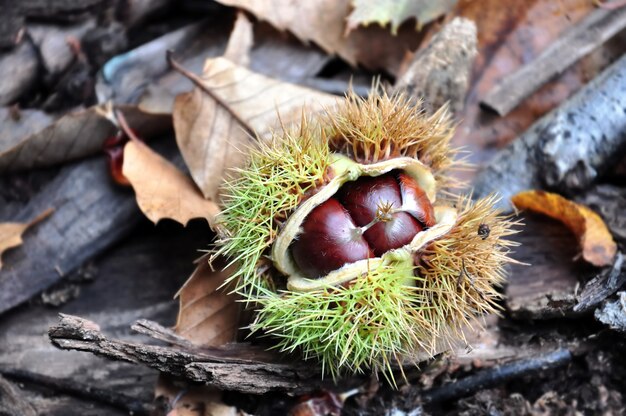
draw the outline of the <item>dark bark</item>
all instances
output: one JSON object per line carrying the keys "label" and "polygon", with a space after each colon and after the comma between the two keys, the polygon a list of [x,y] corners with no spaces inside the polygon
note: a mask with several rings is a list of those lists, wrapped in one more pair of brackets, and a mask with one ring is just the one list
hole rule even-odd
{"label": "dark bark", "polygon": [[626,145],[626,58],[625,55],[562,105],[542,118],[509,146],[500,152],[476,178],[474,196],[478,198],[494,192],[502,195],[501,208],[510,210],[510,197],[518,192],[529,189],[552,189],[566,193],[570,193],[586,188],[611,166],[614,160],[618,159]]}
{"label": "dark bark", "polygon": [[32,198],[16,219],[25,221],[50,208],[54,209],[53,215],[27,232],[22,246],[7,253],[4,259],[6,267],[0,270],[0,313],[16,306],[55,283],[75,270],[85,262],[101,252],[128,232],[141,218],[132,193],[129,189],[121,189],[115,186],[110,179],[104,158],[99,157],[65,167],[53,181],[46,186],[42,191]]}
{"label": "dark bark", "polygon": [[321,384],[321,377],[315,366],[308,365],[302,362],[293,363],[269,361],[272,355],[264,350],[244,344],[229,344],[219,348],[187,349],[179,347],[175,348],[135,343],[106,338],[96,324],[83,318],[61,314],[61,320],[59,324],[50,328],[49,335],[53,344],[59,348],[86,351],[112,359],[142,364],[174,376],[182,377],[216,387],[220,389],[255,394],[261,394],[274,391],[303,392],[312,390]]}

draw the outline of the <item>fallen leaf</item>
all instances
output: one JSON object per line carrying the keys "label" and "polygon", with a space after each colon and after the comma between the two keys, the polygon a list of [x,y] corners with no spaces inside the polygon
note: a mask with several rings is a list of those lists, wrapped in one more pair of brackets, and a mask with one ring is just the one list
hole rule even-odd
{"label": "fallen leaf", "polygon": [[420,26],[428,23],[446,13],[456,4],[457,0],[385,0],[373,2],[366,0],[352,0],[353,11],[348,17],[348,30],[353,30],[360,25],[366,26],[371,23],[377,23],[383,27],[391,23],[391,32],[395,35],[401,23],[410,18],[414,17]]}
{"label": "fallen leaf", "polygon": [[192,176],[207,198],[218,202],[218,192],[225,171],[230,168],[241,166],[246,159],[244,148],[254,145],[255,139],[244,129],[249,128],[262,138],[268,136],[272,130],[301,120],[303,108],[309,113],[315,113],[336,103],[337,97],[310,89],[279,81],[251,71],[224,58],[207,59],[202,77],[203,85],[214,93],[223,103],[219,103],[200,88],[195,88],[192,92],[180,95],[176,98],[173,115],[177,142]]}
{"label": "fallen leaf", "polygon": [[14,222],[4,223],[0,223],[0,270],[2,267],[2,255],[6,250],[20,246],[23,242],[22,235],[28,228],[49,216],[53,211],[52,209],[48,209],[31,221],[26,223],[18,223]]}
{"label": "fallen leaf", "polygon": [[[34,127],[24,128],[25,134],[22,138],[11,140],[9,146],[0,148],[0,173],[9,171],[24,170],[49,166],[101,152],[104,141],[115,134],[117,129],[109,119],[104,116],[105,110],[100,106],[93,106],[87,109],[68,113],[50,124],[44,127],[42,121],[36,123]],[[127,105],[118,107],[126,116],[132,126],[145,137],[161,132],[169,126],[169,117],[165,114],[145,114],[134,106]],[[42,128],[35,131],[36,127]]]}
{"label": "fallen leaf", "polygon": [[381,27],[360,27],[352,31],[346,36],[346,19],[350,11],[350,0],[322,0],[302,2],[294,2],[290,0],[218,0],[219,3],[248,10],[261,20],[267,21],[279,30],[288,30],[304,43],[314,42],[329,54],[336,54],[353,66],[359,63],[372,70],[383,69],[395,75],[406,52],[417,48],[421,37],[414,27],[404,27],[400,29],[397,36],[392,35],[389,30]]}
{"label": "fallen leaf", "polygon": [[211,227],[214,228],[214,219],[219,210],[216,204],[203,198],[200,192],[191,179],[172,164],[140,141],[129,141],[124,148],[124,158],[122,172],[134,189],[138,205],[147,218],[155,223],[164,218],[170,218],[185,226],[192,218],[205,218]]}
{"label": "fallen leaf", "polygon": [[512,203],[519,209],[524,209],[543,214],[560,221],[572,231],[578,239],[582,250],[582,257],[594,266],[601,267],[612,264],[617,250],[617,246],[610,232],[600,216],[587,207],[571,201],[557,194],[534,190],[520,193],[512,197]]}
{"label": "fallen leaf", "polygon": [[243,12],[239,12],[236,19],[235,24],[230,37],[223,56],[233,62],[243,66],[248,67],[250,63],[250,54],[253,44],[253,25],[247,18]]}
{"label": "fallen leaf", "polygon": [[238,298],[235,294],[229,294],[227,289],[220,288],[232,271],[232,267],[224,269],[224,264],[215,264],[213,269],[209,263],[210,252],[196,260],[197,267],[186,283],[182,286],[177,295],[179,299],[179,311],[175,329],[177,333],[197,345],[212,346],[218,346],[235,340],[239,325],[241,304],[237,302]]}

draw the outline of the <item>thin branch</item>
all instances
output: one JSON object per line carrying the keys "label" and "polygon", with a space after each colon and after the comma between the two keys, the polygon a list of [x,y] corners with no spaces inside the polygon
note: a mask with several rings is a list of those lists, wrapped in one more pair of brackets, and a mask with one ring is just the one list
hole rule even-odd
{"label": "thin branch", "polygon": [[129,126],[126,119],[122,112],[116,109],[114,112],[115,117],[121,129],[131,141],[138,142],[144,142],[137,137],[133,130]]}
{"label": "thin branch", "polygon": [[485,370],[451,383],[424,391],[421,395],[422,399],[428,403],[442,402],[451,400],[470,395],[482,389],[491,388],[521,377],[535,374],[541,371],[548,371],[565,365],[572,360],[572,353],[567,349],[558,349],[558,350],[535,357],[520,360]]}

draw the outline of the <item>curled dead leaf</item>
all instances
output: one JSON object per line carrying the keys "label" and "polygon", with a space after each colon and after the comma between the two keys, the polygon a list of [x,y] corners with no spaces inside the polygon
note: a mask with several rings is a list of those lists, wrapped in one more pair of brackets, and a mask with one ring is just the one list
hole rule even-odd
{"label": "curled dead leaf", "polygon": [[218,201],[218,191],[226,170],[232,168],[241,166],[247,158],[243,150],[255,144],[255,140],[247,131],[252,130],[261,138],[268,137],[271,131],[301,120],[303,108],[309,113],[316,113],[335,104],[337,97],[267,77],[235,64],[228,59],[221,57],[206,60],[202,81],[204,87],[212,92],[219,102],[200,88],[195,88],[192,92],[180,95],[176,98],[173,115],[177,142],[192,176],[206,198]]}
{"label": "curled dead leaf", "polygon": [[22,235],[28,228],[46,218],[53,213],[53,209],[48,209],[39,215],[34,219],[26,223],[9,222],[0,224],[0,269],[3,267],[1,256],[6,250],[20,246],[23,242]]}
{"label": "curled dead leaf", "polygon": [[165,218],[173,219],[184,226],[193,218],[205,218],[211,227],[215,227],[215,217],[220,210],[214,202],[204,199],[200,192],[191,179],[172,164],[140,141],[130,141],[125,145],[122,173],[132,186],[135,192],[138,205],[144,214],[154,223]]}
{"label": "curled dead leaf", "polygon": [[557,194],[536,190],[521,192],[510,199],[517,209],[528,210],[543,214],[560,221],[572,231],[578,239],[582,250],[582,257],[594,266],[601,267],[611,265],[617,251],[617,246],[610,232],[601,217],[586,206],[575,203]]}

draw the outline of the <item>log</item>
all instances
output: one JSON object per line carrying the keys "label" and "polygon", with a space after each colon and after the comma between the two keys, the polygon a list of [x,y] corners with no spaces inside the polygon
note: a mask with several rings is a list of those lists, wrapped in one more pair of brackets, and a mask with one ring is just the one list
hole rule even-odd
{"label": "log", "polygon": [[552,189],[566,194],[585,189],[612,165],[614,160],[620,157],[626,143],[626,55],[612,65],[562,105],[543,117],[510,145],[501,151],[477,177],[474,183],[474,197],[479,198],[495,192],[502,196],[499,207],[506,211],[511,211],[510,197],[518,192],[529,189]]}
{"label": "log", "polygon": [[136,343],[107,338],[94,322],[71,315],[60,314],[60,323],[50,328],[49,335],[51,342],[60,349],[87,351],[107,358],[141,364],[178,377],[182,377],[216,387],[223,390],[255,394],[262,394],[274,391],[284,391],[293,393],[310,391],[322,385],[321,375],[315,367],[302,362],[292,363],[270,361],[271,354],[259,348],[240,343],[227,345],[219,348],[186,349],[181,347],[168,347]]}
{"label": "log", "polygon": [[53,214],[26,234],[22,246],[7,253],[4,258],[5,267],[0,272],[0,314],[20,304],[55,283],[75,270],[89,259],[98,254],[129,232],[141,217],[131,190],[118,188],[111,182],[104,158],[96,157],[64,168],[44,189],[32,198],[14,220],[23,222],[50,208],[55,209]]}
{"label": "log", "polygon": [[477,54],[477,31],[476,26],[472,21],[462,18],[455,18],[438,32],[424,49],[416,53],[407,70],[400,76],[393,89],[396,92],[402,91],[410,96],[423,98],[425,110],[431,114],[442,106],[448,104],[452,114],[460,114],[463,108],[469,84],[474,59]]}

